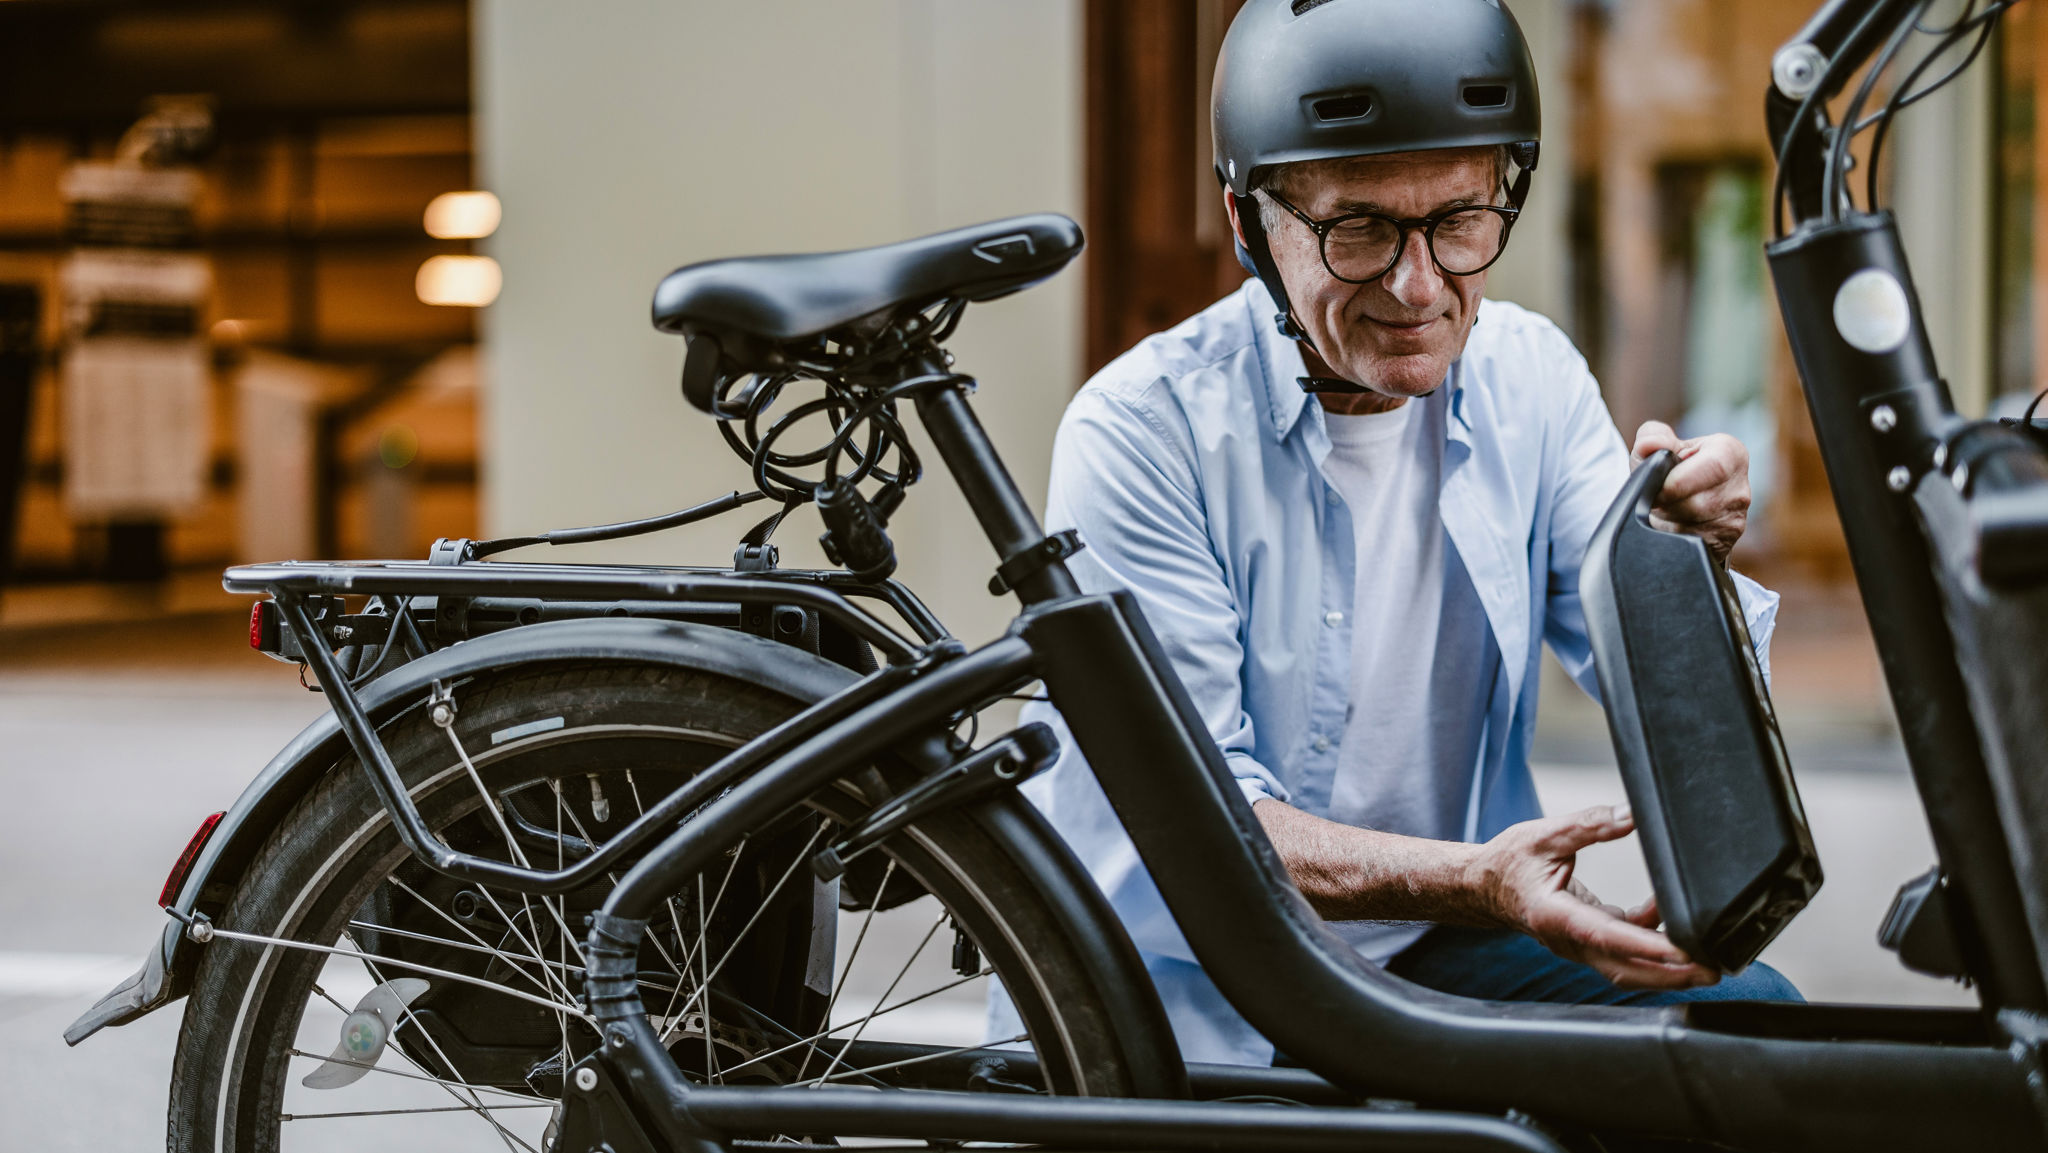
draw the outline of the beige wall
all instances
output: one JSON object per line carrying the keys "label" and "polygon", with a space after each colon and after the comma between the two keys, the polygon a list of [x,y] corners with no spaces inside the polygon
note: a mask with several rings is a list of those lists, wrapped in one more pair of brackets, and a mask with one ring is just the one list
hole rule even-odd
{"label": "beige wall", "polygon": [[1938,367],[1949,381],[1957,407],[1972,417],[1983,415],[1992,391],[1993,357],[1993,105],[1995,70],[1984,58],[1954,82],[1898,116],[1890,145],[1892,189],[1888,206],[1895,211]]}
{"label": "beige wall", "polygon": [[[505,223],[487,248],[504,265],[505,291],[483,321],[490,388],[486,405],[485,532],[508,533],[650,515],[748,484],[743,463],[725,448],[711,420],[686,407],[676,390],[683,342],[651,330],[647,305],[658,278],[678,265],[727,255],[864,246],[1020,212],[1081,210],[1081,33],[1078,0],[748,0],[607,0],[569,5],[526,0],[478,0],[476,30],[479,181],[502,197]],[[1051,433],[1080,372],[1080,276],[1077,268],[1026,294],[971,309],[954,344],[959,368],[983,378],[977,406],[1028,495],[1042,499]],[[990,636],[1009,615],[982,587],[995,559],[942,471],[912,492],[896,532],[903,574],[965,638]],[[744,512],[703,526],[631,541],[551,552],[550,558],[725,564],[748,520]],[[802,511],[778,535],[786,565],[818,563],[815,513]]]}
{"label": "beige wall", "polygon": [[1509,249],[1489,273],[1487,297],[1518,302],[1568,327],[1574,322],[1570,314],[1570,262],[1568,220],[1573,159],[1570,153],[1573,110],[1568,72],[1572,47],[1571,0],[1517,0],[1512,10],[1529,44],[1539,77],[1543,134],[1539,164],[1522,217],[1518,220]]}

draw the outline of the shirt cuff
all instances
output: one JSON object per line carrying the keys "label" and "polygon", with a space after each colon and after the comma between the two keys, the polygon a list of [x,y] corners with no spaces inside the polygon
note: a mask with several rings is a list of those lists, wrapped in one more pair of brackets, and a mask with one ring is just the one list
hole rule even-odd
{"label": "shirt cuff", "polygon": [[1252,804],[1264,799],[1287,802],[1291,794],[1261,765],[1246,755],[1227,755],[1226,760],[1247,803]]}
{"label": "shirt cuff", "polygon": [[1730,574],[1736,586],[1745,621],[1766,687],[1769,687],[1771,677],[1770,646],[1780,602],[1778,594],[1762,586],[1755,581],[1731,569]]}

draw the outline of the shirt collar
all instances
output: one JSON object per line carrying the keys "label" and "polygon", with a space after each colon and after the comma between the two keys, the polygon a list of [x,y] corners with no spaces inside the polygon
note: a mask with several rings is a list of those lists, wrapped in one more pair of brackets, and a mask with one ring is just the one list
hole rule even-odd
{"label": "shirt collar", "polygon": [[[1301,389],[1297,380],[1307,372],[1298,342],[1280,335],[1275,320],[1278,309],[1264,285],[1255,277],[1246,282],[1243,293],[1250,317],[1262,373],[1262,382],[1277,441],[1286,439],[1311,403],[1312,397]],[[1463,384],[1467,368],[1463,356],[1449,367],[1444,387],[1451,390],[1447,434],[1454,441],[1469,442],[1471,423],[1467,414]]]}

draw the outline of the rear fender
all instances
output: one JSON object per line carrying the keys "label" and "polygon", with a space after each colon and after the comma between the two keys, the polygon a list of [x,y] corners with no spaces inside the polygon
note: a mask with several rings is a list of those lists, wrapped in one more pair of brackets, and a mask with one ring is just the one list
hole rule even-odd
{"label": "rear fender", "polygon": [[[657,664],[721,675],[767,688],[807,705],[844,689],[859,679],[854,672],[803,651],[733,630],[683,622],[618,617],[539,623],[462,642],[401,666],[359,691],[365,711],[380,728],[409,709],[423,706],[433,681],[451,682],[526,665],[591,660]],[[331,711],[307,726],[266,765],[222,819],[193,866],[173,907],[180,913],[217,913],[224,907],[265,838],[318,781],[350,753],[346,738]],[[140,970],[107,995],[65,1032],[73,1046],[104,1026],[125,1024],[187,993],[201,948],[186,937],[181,924],[168,918],[163,934]]]}

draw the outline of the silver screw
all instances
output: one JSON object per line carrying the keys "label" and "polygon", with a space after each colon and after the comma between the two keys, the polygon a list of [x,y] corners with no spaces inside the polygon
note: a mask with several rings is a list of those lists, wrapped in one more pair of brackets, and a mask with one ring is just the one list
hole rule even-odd
{"label": "silver screw", "polygon": [[187,935],[194,943],[205,944],[214,938],[213,926],[209,922],[202,920],[195,920],[188,925]]}
{"label": "silver screw", "polygon": [[1827,63],[1826,57],[1811,43],[1801,42],[1781,49],[1774,57],[1772,63],[1773,84],[1787,97],[1794,100],[1802,100],[1817,87]]}
{"label": "silver screw", "polygon": [[598,1080],[596,1073],[592,1068],[586,1066],[576,1069],[574,1079],[577,1089],[588,1093],[596,1088]]}
{"label": "silver screw", "polygon": [[1910,469],[1903,465],[1892,467],[1887,476],[1887,484],[1893,492],[1903,492],[1910,486],[1912,478]]}
{"label": "silver screw", "polygon": [[333,639],[338,642],[345,642],[351,638],[354,631],[351,626],[342,625],[338,625],[333,628],[332,633]]}
{"label": "silver screw", "polygon": [[1888,405],[1879,405],[1874,408],[1870,415],[1870,423],[1872,428],[1879,433],[1887,433],[1893,430],[1897,424],[1897,415],[1894,409]]}
{"label": "silver screw", "polygon": [[452,713],[446,704],[437,704],[431,709],[430,718],[437,727],[447,727],[452,719]]}
{"label": "silver screw", "polygon": [[1938,470],[1945,466],[1948,454],[1947,446],[1942,443],[1937,443],[1932,452],[1932,463],[1934,468]]}

